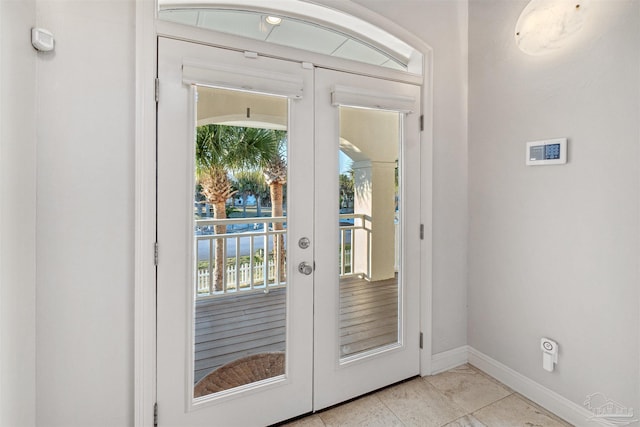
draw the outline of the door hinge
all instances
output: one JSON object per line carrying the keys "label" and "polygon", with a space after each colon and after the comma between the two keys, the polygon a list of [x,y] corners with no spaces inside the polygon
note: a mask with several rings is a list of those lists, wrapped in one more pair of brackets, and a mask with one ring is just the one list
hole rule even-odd
{"label": "door hinge", "polygon": [[420,131],[424,131],[424,115],[421,115],[420,118]]}
{"label": "door hinge", "polygon": [[160,85],[159,78],[156,78],[155,81],[155,102],[158,103],[159,101],[159,95]]}
{"label": "door hinge", "polygon": [[157,266],[158,264],[158,260],[159,246],[158,242],[155,242],[154,245],[154,265]]}
{"label": "door hinge", "polygon": [[419,234],[420,236],[420,240],[424,240],[424,224],[420,224],[420,230]]}
{"label": "door hinge", "polygon": [[422,349],[423,349],[423,334],[424,333],[420,332],[419,337],[419,348]]}
{"label": "door hinge", "polygon": [[154,404],[153,411],[153,415],[154,427],[157,427],[158,425],[158,406],[157,402],[155,403]]}

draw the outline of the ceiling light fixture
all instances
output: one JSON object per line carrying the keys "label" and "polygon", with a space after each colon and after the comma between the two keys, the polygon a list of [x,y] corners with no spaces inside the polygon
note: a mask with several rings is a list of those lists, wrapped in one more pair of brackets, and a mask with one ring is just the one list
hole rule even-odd
{"label": "ceiling light fixture", "polygon": [[274,25],[278,25],[282,22],[282,18],[274,16],[267,16],[265,20],[268,24]]}
{"label": "ceiling light fixture", "polygon": [[516,42],[520,50],[530,55],[541,55],[560,48],[565,45],[570,38],[581,29],[585,21],[588,0],[531,0],[522,12],[516,24],[515,35]]}

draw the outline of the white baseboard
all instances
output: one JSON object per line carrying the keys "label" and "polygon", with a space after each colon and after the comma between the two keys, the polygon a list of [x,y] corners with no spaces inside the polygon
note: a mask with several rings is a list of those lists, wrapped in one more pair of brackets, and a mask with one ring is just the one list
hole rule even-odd
{"label": "white baseboard", "polygon": [[512,389],[546,409],[567,421],[577,426],[593,426],[594,424],[588,421],[588,417],[594,416],[592,412],[560,395],[488,356],[469,346],[466,346],[468,350],[468,363],[480,369]]}
{"label": "white baseboard", "polygon": [[522,395],[563,419],[577,426],[594,426],[588,419],[594,414],[584,407],[577,404],[521,374],[470,346],[467,345],[433,355],[431,365],[432,375],[448,370],[466,363],[473,365]]}
{"label": "white baseboard", "polygon": [[467,363],[468,359],[469,347],[466,345],[460,347],[433,355],[431,362],[431,375],[434,375]]}

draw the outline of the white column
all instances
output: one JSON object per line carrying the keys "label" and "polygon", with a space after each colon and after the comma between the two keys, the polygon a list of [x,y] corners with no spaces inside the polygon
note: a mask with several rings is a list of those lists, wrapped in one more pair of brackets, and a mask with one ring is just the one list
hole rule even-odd
{"label": "white column", "polygon": [[353,163],[355,182],[355,192],[354,213],[367,215],[371,219],[365,222],[366,227],[371,230],[370,241],[370,267],[367,262],[367,233],[363,231],[357,231],[354,236],[355,248],[355,272],[367,272],[367,267],[370,268],[370,280],[375,281],[389,279],[395,277],[395,228],[394,224],[395,202],[395,162],[383,162],[362,161]]}

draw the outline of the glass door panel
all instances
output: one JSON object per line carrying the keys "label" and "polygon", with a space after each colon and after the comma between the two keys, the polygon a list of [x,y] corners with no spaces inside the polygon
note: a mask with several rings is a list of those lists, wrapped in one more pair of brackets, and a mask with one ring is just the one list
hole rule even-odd
{"label": "glass door panel", "polygon": [[288,99],[280,97],[201,86],[196,86],[196,119],[194,158],[195,171],[193,208],[194,222],[194,320],[194,399],[286,374],[286,207]]}
{"label": "glass door panel", "polygon": [[300,64],[260,56],[248,58],[240,52],[169,39],[159,38],[158,77],[159,81],[157,165],[157,401],[159,409],[159,426],[194,426],[211,425],[238,426],[271,424],[312,410],[313,275],[298,274],[297,265],[314,261],[314,245],[302,250],[297,243],[302,237],[313,238],[313,176],[308,173],[313,167],[313,70],[301,68]]}
{"label": "glass door panel", "polygon": [[399,226],[400,214],[398,168],[402,116],[399,112],[339,106],[340,129],[339,158],[339,227],[340,231],[339,248],[339,315],[340,357],[345,360],[375,351],[398,343],[400,302],[399,297]]}
{"label": "glass door panel", "polygon": [[415,375],[419,372],[419,226],[420,222],[419,177],[420,154],[419,113],[420,88],[413,85],[317,68],[315,78],[316,140],[315,144],[316,196],[316,262],[314,298],[314,409],[319,410]]}

